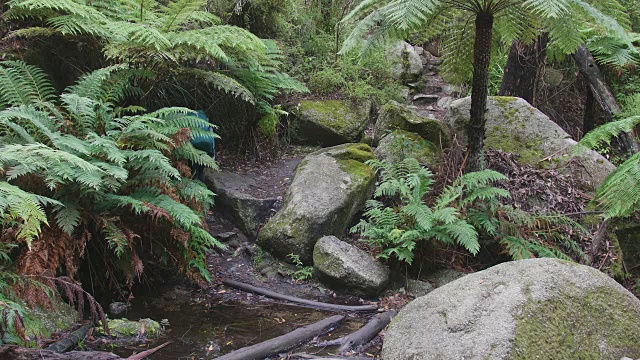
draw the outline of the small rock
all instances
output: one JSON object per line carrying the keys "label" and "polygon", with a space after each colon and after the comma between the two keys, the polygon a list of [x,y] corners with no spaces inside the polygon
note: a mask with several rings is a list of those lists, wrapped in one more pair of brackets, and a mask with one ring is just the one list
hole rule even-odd
{"label": "small rock", "polygon": [[436,85],[429,85],[424,88],[424,92],[428,94],[432,94],[441,92],[444,89],[440,86]]}
{"label": "small rock", "polygon": [[437,106],[444,109],[448,108],[454,100],[452,97],[446,96],[441,98],[440,98],[437,103]]}
{"label": "small rock", "polygon": [[224,232],[213,236],[217,239],[224,242],[227,241],[233,237],[237,235],[237,233],[233,232]]}
{"label": "small rock", "polygon": [[434,290],[433,286],[428,282],[420,281],[421,280],[407,279],[407,291],[416,297],[420,297],[425,295],[429,293]]}
{"label": "small rock", "polygon": [[440,98],[440,96],[432,94],[428,95],[424,94],[418,94],[413,97],[412,102],[413,104],[418,105],[425,105],[437,103],[437,102]]}
{"label": "small rock", "polygon": [[434,283],[436,287],[440,287],[449,283],[466,275],[459,271],[451,269],[443,269],[433,272],[435,273],[430,274],[427,278]]}
{"label": "small rock", "polygon": [[347,243],[340,240],[334,236],[325,236],[318,240],[314,248],[313,257],[314,266],[318,271],[320,279],[329,286],[333,286],[337,288],[345,288],[352,292],[358,293],[367,296],[375,295],[384,289],[389,279],[389,269],[365,252]]}
{"label": "small rock", "polygon": [[130,304],[123,302],[114,302],[110,304],[109,305],[109,313],[112,317],[117,318],[124,316],[129,309],[130,308]]}

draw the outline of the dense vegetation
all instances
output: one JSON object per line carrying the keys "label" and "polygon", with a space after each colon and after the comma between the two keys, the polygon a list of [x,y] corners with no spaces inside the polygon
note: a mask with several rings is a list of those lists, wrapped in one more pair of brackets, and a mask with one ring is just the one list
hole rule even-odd
{"label": "dense vegetation", "polygon": [[[202,182],[192,179],[192,165],[217,168],[215,160],[189,143],[195,137],[220,137],[202,129],[210,124],[196,116],[196,110],[204,109],[221,136],[224,148],[239,156],[274,155],[296,135],[287,110],[301,97],[385,104],[392,100],[403,101],[404,79],[394,79],[386,46],[399,38],[423,45],[439,40],[446,80],[471,92],[472,104],[466,173],[435,191],[433,173],[413,158],[394,164],[370,160],[369,164],[381,177],[373,200],[368,201],[362,221],[353,229],[382,258],[412,263],[420,242],[431,240],[477,254],[484,239],[497,240],[499,250],[515,259],[544,256],[578,260],[585,255],[570,234],[587,230],[560,214],[528,213],[501,202],[511,195],[498,185],[506,176],[484,168],[483,147],[487,96],[497,93],[503,79],[505,62],[514,43],[528,45],[546,36],[545,67],[578,72],[569,55],[585,43],[597,60],[623,110],[611,121],[585,135],[580,144],[611,156],[619,165],[595,194],[593,204],[606,220],[628,217],[640,209],[640,154],[621,153],[617,135],[632,131],[640,121],[640,8],[635,0],[523,0],[443,1],[391,0],[338,1],[262,0],[243,2],[195,0],[144,1],[14,0],[2,2],[0,82],[0,222],[0,344],[9,327],[21,334],[21,318],[25,305],[47,305],[47,299],[72,290],[81,298],[88,297],[94,315],[100,312],[77,283],[83,262],[92,261],[97,267],[88,275],[102,290],[122,291],[143,280],[151,262],[172,266],[201,286],[212,280],[206,266],[207,251],[224,246],[209,234],[205,217],[214,204],[214,195]],[[293,256],[299,267],[294,276],[306,279],[312,272]],[[555,95],[582,103],[582,95],[561,90]],[[536,77],[542,88],[546,80]]]}

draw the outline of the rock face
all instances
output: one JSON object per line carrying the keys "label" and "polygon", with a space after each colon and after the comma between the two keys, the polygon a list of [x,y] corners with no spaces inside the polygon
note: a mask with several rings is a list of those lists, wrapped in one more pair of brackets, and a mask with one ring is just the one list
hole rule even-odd
{"label": "rock face", "polygon": [[[540,111],[529,104],[523,99],[511,97],[490,97],[487,106],[487,116],[485,145],[489,148],[514,153],[520,156],[519,160],[534,166],[557,167],[564,173],[571,173],[582,188],[588,191],[593,191],[615,167],[606,159],[594,151],[585,149],[580,155],[572,156],[571,152],[576,143],[567,133]],[[467,97],[453,102],[450,107],[446,120],[461,141],[466,142],[466,128],[468,123],[471,100]]]}
{"label": "rock face", "polygon": [[410,132],[416,133],[424,139],[434,144],[436,148],[447,147],[450,145],[450,136],[446,125],[437,120],[421,116],[414,112],[411,107],[392,101],[382,107],[375,126],[374,135],[374,142],[377,144],[384,137],[395,130],[404,130]]}
{"label": "rock face", "polygon": [[376,157],[380,160],[384,160],[390,163],[396,163],[401,161],[405,158],[410,157],[417,159],[421,164],[436,165],[440,153],[438,148],[432,143],[425,140],[417,134],[401,130],[396,130],[387,135],[380,141],[378,146],[375,151]]}
{"label": "rock face", "polygon": [[265,223],[279,199],[269,197],[261,199],[254,196],[248,193],[249,188],[253,187],[257,187],[257,180],[251,177],[226,171],[218,171],[210,169],[205,169],[205,183],[216,195],[215,201],[217,206],[222,209],[227,216],[246,234],[252,237],[256,237],[258,227]]}
{"label": "rock face", "polygon": [[401,80],[406,83],[416,80],[422,73],[423,69],[422,59],[414,47],[405,41],[398,41],[389,48],[387,49],[386,54],[387,59],[394,64],[391,70],[391,73],[394,78]]}
{"label": "rock face", "polygon": [[347,289],[351,292],[367,296],[373,296],[383,290],[389,279],[389,270],[378,261],[365,252],[347,243],[340,240],[334,236],[325,236],[318,240],[314,247],[313,256],[313,262],[321,280],[328,285],[340,289]]}
{"label": "rock face", "polygon": [[297,132],[297,137],[302,143],[314,145],[332,146],[352,142],[359,142],[370,119],[371,103],[369,102],[359,105],[355,105],[347,101],[335,100],[304,100],[299,103],[296,109],[292,111],[297,117],[299,121]]}
{"label": "rock face", "polygon": [[375,174],[364,162],[375,157],[371,149],[367,144],[345,144],[318,151],[307,156],[300,164],[285,197],[282,209],[269,220],[258,236],[258,244],[279,258],[286,260],[286,256],[291,253],[298,254],[303,262],[309,264],[312,259],[313,248],[317,240],[326,235],[343,236],[356,213],[371,196],[374,189]]}
{"label": "rock face", "polygon": [[466,276],[437,289],[425,296],[417,299],[401,310],[392,323],[384,340],[382,358],[391,360],[418,359],[618,359],[624,356],[640,357],[640,301],[615,281],[594,268],[553,259],[529,259],[501,264],[486,270]]}

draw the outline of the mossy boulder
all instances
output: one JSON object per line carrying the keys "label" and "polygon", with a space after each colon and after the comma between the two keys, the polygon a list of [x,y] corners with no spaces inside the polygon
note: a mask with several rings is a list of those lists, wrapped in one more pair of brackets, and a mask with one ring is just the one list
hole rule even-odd
{"label": "mossy boulder", "polygon": [[375,173],[364,162],[375,157],[371,149],[367,144],[344,144],[315,152],[305,157],[296,170],[292,183],[287,192],[281,210],[270,219],[258,235],[258,244],[264,249],[281,259],[288,260],[287,255],[291,253],[299,255],[301,260],[307,264],[311,264],[314,245],[318,239],[326,235],[343,236],[355,215],[372,195],[374,188]]}
{"label": "mossy boulder", "polygon": [[412,82],[418,79],[423,72],[424,66],[421,58],[414,46],[404,41],[397,41],[389,46],[386,51],[386,57],[388,61],[392,63],[391,73],[392,77],[400,81],[405,84]]}
{"label": "mossy boulder", "polygon": [[[584,149],[577,155],[572,153],[577,143],[559,126],[543,113],[522,99],[513,97],[489,97],[486,115],[486,131],[485,146],[490,149],[496,149],[519,155],[519,161],[537,167],[556,168],[562,173],[572,174],[576,182],[583,190],[594,191],[615,168],[609,161],[595,151]],[[451,127],[460,141],[466,143],[471,101],[470,96],[453,102],[450,107],[446,120],[447,124]]]}
{"label": "mossy boulder", "polygon": [[374,143],[378,144],[383,137],[396,130],[402,130],[415,133],[424,139],[434,144],[436,148],[444,148],[449,146],[451,141],[449,131],[446,125],[437,120],[418,115],[410,106],[392,101],[382,106],[375,126],[374,135]]}
{"label": "mossy boulder", "polygon": [[367,296],[373,296],[382,291],[389,280],[389,270],[377,260],[364,251],[333,236],[326,236],[319,239],[315,245],[313,253],[313,263],[321,281],[330,287],[338,289],[347,289],[350,293]]}
{"label": "mossy boulder", "polygon": [[415,158],[422,164],[426,164],[432,166],[436,164],[439,158],[440,150],[432,143],[424,139],[417,134],[401,130],[396,130],[387,135],[380,141],[378,146],[375,151],[377,159],[386,161],[390,163],[397,163],[408,157]]}
{"label": "mossy boulder", "polygon": [[529,259],[505,263],[463,277],[437,289],[425,296],[417,299],[402,309],[390,326],[385,337],[382,354],[384,359],[402,360],[407,359],[494,359],[606,359],[617,360],[624,356],[640,358],[640,301],[618,283],[594,268],[554,259]]}
{"label": "mossy boulder", "polygon": [[[162,328],[158,322],[147,318],[135,321],[124,319],[109,319],[108,322],[109,328],[111,335],[117,338],[142,337],[151,338],[155,338],[159,336]],[[100,334],[104,334],[104,328],[100,327],[96,329]]]}
{"label": "mossy boulder", "polygon": [[365,102],[361,104],[354,104],[348,101],[336,100],[302,100],[292,112],[295,114],[298,121],[297,126],[297,138],[300,143],[312,145],[333,146],[346,143],[359,142],[362,138],[365,129],[370,120],[371,106],[371,102]]}

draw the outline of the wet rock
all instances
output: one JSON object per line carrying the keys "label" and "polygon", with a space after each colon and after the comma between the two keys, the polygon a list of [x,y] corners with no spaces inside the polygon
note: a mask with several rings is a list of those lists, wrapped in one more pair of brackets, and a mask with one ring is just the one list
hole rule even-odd
{"label": "wet rock", "polygon": [[619,359],[623,356],[640,357],[640,301],[623,287],[601,272],[593,268],[555,259],[530,259],[500,264],[486,270],[465,276],[415,300],[401,310],[388,329],[383,343],[382,358],[396,360],[423,359]]}
{"label": "wet rock", "polygon": [[396,130],[387,135],[380,141],[378,146],[375,151],[377,159],[386,161],[390,163],[397,163],[408,157],[415,158],[422,164],[426,164],[433,167],[438,161],[440,153],[439,149],[434,144],[427,141],[417,134],[401,130]]}
{"label": "wet rock", "polygon": [[336,100],[302,100],[292,112],[296,115],[298,122],[297,137],[300,142],[304,144],[328,146],[333,146],[353,142],[359,142],[362,138],[364,130],[370,121],[371,103],[367,102],[360,104],[354,104],[348,101]]}
{"label": "wet rock", "polygon": [[389,279],[389,270],[378,261],[367,253],[347,243],[340,240],[334,236],[325,236],[318,240],[314,248],[313,255],[314,268],[318,271],[320,280],[329,286],[339,289],[347,289],[351,292],[368,296],[373,296],[383,290]]}
{"label": "wet rock", "polygon": [[446,125],[437,120],[420,116],[415,112],[415,108],[392,101],[382,107],[374,130],[374,139],[376,144],[385,136],[395,130],[403,130],[417,134],[426,140],[434,144],[437,148],[448,147],[451,141],[448,129]]}
{"label": "wet rock", "polygon": [[117,318],[124,316],[129,309],[130,308],[130,304],[123,302],[114,302],[110,304],[109,305],[109,313],[112,317]]}
{"label": "wet rock", "polygon": [[314,245],[319,238],[326,235],[343,236],[355,215],[372,195],[374,188],[374,172],[364,162],[375,157],[371,149],[367,144],[345,144],[318,151],[307,156],[300,164],[285,197],[283,208],[267,222],[258,237],[258,245],[280,259],[290,261],[286,256],[291,253],[297,254],[305,264],[311,263]]}
{"label": "wet rock", "polygon": [[420,297],[426,295],[435,289],[433,287],[429,282],[411,279],[408,279],[406,284],[407,288],[406,290],[412,295],[416,297]]}
{"label": "wet rock", "polygon": [[[552,121],[543,113],[530,105],[523,99],[511,97],[490,97],[488,101],[485,145],[490,149],[496,149],[519,155],[519,161],[536,167],[557,168],[562,174],[571,174],[578,185],[585,191],[593,191],[615,168],[610,162],[595,151],[585,149],[577,155],[572,155],[572,151],[576,144],[565,131]],[[469,97],[452,102],[446,120],[462,143],[466,143],[466,133],[471,101]]]}
{"label": "wet rock", "polygon": [[278,197],[259,198],[251,194],[251,190],[255,188],[259,188],[259,182],[255,177],[234,173],[227,171],[219,171],[211,169],[205,169],[205,183],[216,195],[215,202],[217,207],[221,209],[245,234],[254,237],[257,235],[257,229],[266,222],[267,218],[272,214],[272,210],[278,202]]}
{"label": "wet rock", "polygon": [[417,80],[422,73],[423,67],[421,58],[418,54],[413,46],[403,41],[398,41],[391,45],[386,51],[387,59],[394,64],[391,70],[392,76],[396,79],[402,80],[405,84]]}

